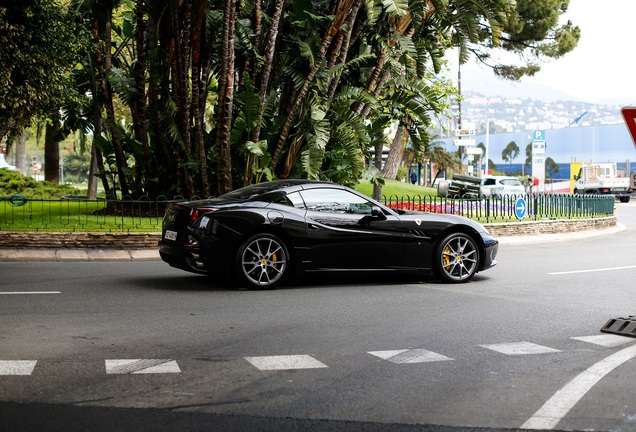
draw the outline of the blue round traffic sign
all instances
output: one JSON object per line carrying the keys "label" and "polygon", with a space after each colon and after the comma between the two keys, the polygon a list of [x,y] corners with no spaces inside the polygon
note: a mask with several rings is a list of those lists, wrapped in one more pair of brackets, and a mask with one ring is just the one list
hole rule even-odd
{"label": "blue round traffic sign", "polygon": [[526,200],[522,197],[521,197],[516,200],[515,205],[515,216],[519,219],[523,219],[526,215],[527,211],[527,207]]}

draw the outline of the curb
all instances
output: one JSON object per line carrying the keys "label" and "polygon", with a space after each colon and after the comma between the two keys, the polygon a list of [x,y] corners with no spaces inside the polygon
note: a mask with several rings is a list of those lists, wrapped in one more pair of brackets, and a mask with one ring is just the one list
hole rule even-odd
{"label": "curb", "polygon": [[0,262],[28,262],[32,261],[43,262],[73,262],[92,261],[97,262],[102,261],[158,261],[160,258],[158,250],[152,249],[136,249],[132,250],[110,249],[48,249],[44,248],[4,249],[0,248]]}
{"label": "curb", "polygon": [[556,242],[578,240],[585,239],[622,232],[626,230],[626,226],[617,222],[616,224],[610,227],[592,230],[588,230],[560,233],[551,233],[532,235],[506,236],[496,237],[500,245],[504,245],[508,246],[513,245],[525,245],[532,244]]}

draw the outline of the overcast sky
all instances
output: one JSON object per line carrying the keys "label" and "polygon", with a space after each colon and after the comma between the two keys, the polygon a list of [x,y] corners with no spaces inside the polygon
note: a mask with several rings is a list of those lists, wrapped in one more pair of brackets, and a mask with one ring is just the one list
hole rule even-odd
{"label": "overcast sky", "polygon": [[[636,21],[636,0],[609,0],[602,2],[595,0],[571,0],[565,17],[581,28],[581,36],[578,46],[564,57],[542,65],[542,70],[534,78],[523,78],[522,82],[536,83],[550,86],[590,102],[598,102],[606,99],[627,98],[636,100]],[[465,66],[468,69],[477,67],[474,60]]]}

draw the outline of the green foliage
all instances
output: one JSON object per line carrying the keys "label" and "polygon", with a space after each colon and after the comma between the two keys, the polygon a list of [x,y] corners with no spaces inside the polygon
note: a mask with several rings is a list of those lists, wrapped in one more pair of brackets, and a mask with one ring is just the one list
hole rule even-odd
{"label": "green foliage", "polygon": [[548,178],[553,179],[559,171],[559,166],[551,157],[547,157],[545,161],[545,167]]}
{"label": "green foliage", "polygon": [[409,174],[407,168],[403,166],[400,166],[397,171],[396,179],[400,181],[405,180],[403,181],[410,182],[410,180],[408,174]]}
{"label": "green foliage", "polygon": [[501,156],[503,160],[510,163],[518,157],[520,150],[517,144],[513,141],[511,141],[504,149]]}
{"label": "green foliage", "polygon": [[451,81],[439,79],[447,49],[458,46],[462,63],[474,53],[481,62],[489,63],[492,50],[502,49],[531,57],[520,65],[493,65],[497,74],[514,79],[537,72],[540,59],[558,58],[575,47],[580,31],[571,23],[560,25],[558,19],[567,9],[568,0],[364,0],[359,11],[348,3],[324,1],[262,2],[259,17],[253,1],[237,3],[236,15],[225,13],[225,2],[164,1],[156,0],[136,1],[32,0],[0,8],[0,81],[9,84],[0,89],[0,138],[9,130],[16,131],[33,118],[63,107],[64,131],[79,130],[90,137],[96,130],[94,142],[100,154],[102,181],[116,188],[128,183],[137,194],[190,196],[273,178],[298,177],[323,179],[353,185],[365,176],[366,156],[385,142],[384,129],[397,123],[409,133],[409,149],[416,159],[433,159],[441,166],[451,170],[458,161],[431,146],[430,127],[434,117],[449,111],[448,95],[457,91]]}
{"label": "green foliage", "polygon": [[23,176],[16,171],[12,171],[4,169],[0,169],[0,197],[4,198],[17,194],[23,195],[27,197],[46,198],[59,198],[65,195],[70,195],[85,194],[85,192],[68,185],[59,185],[47,182],[41,182],[27,176]]}
{"label": "green foliage", "polygon": [[73,10],[68,9],[59,2],[47,0],[33,0],[28,2],[4,2],[0,11],[0,80],[3,84],[0,88],[0,139],[9,134],[17,134],[36,117],[46,117],[65,102],[75,97],[70,80],[70,72],[79,59],[79,54],[86,45],[88,30]]}
{"label": "green foliage", "polygon": [[[523,64],[497,65],[494,68],[495,73],[503,77],[516,80],[525,75],[532,76],[540,70],[539,64],[547,59],[556,59],[561,57],[574,49],[580,38],[580,29],[570,21],[560,24],[559,19],[567,10],[570,0],[516,0],[514,8],[506,15],[501,38],[501,48],[520,55]],[[481,59],[485,61],[489,59],[489,55],[482,55]]]}
{"label": "green foliage", "polygon": [[75,182],[77,183],[86,181],[90,166],[90,154],[72,153],[68,153],[63,159],[64,178],[65,182]]}

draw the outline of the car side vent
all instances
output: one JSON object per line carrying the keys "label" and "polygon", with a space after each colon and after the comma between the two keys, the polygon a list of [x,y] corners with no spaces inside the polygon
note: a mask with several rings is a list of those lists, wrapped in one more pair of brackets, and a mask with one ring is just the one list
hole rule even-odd
{"label": "car side vent", "polygon": [[409,229],[410,234],[414,236],[414,237],[429,238],[429,236],[424,230],[416,229]]}

